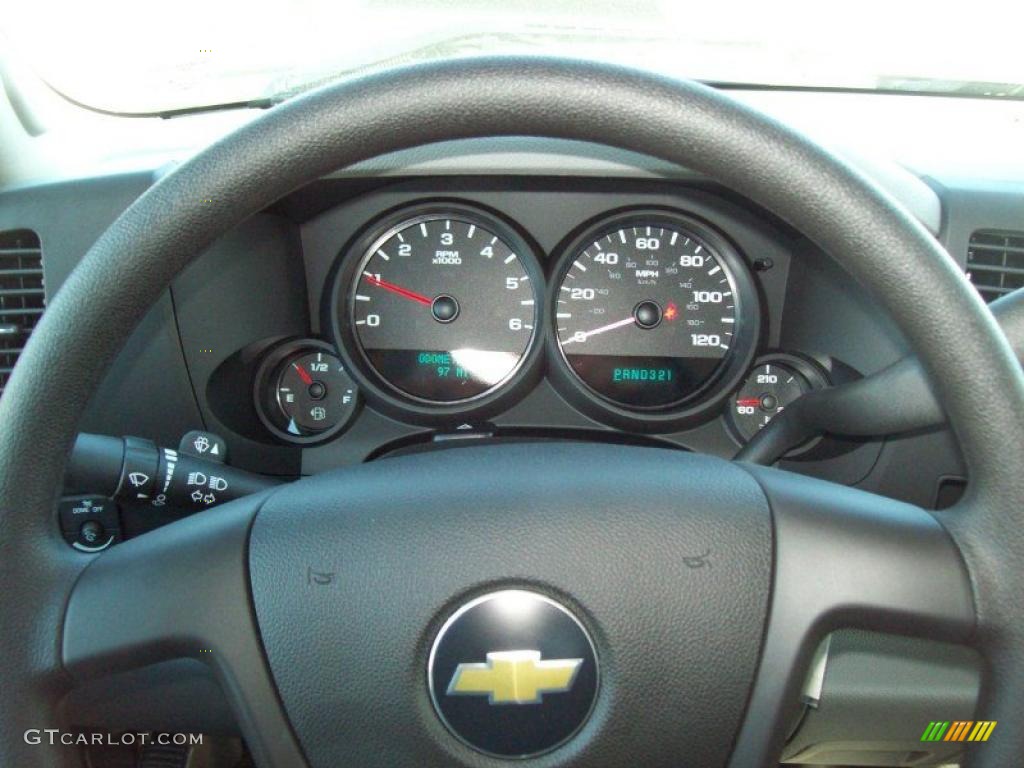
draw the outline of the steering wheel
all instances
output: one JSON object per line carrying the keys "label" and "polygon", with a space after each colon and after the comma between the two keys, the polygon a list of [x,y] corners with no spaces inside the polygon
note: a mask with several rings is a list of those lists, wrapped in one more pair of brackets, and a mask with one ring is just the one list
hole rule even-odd
{"label": "steering wheel", "polygon": [[[851,626],[972,644],[988,660],[979,718],[1019,722],[1024,696],[1024,377],[990,313],[934,239],[883,191],[805,137],[707,87],[602,65],[546,59],[481,59],[406,68],[324,88],[280,105],[187,161],[148,190],[101,237],[51,301],[0,401],[0,513],[2,517],[0,764],[20,767],[72,764],[73,748],[26,744],[26,729],[56,727],[60,700],[75,682],[171,659],[200,658],[215,671],[259,766],[501,766],[498,754],[537,752],[536,765],[769,765],[778,759],[812,651],[828,631]],[[67,549],[53,520],[64,464],[90,396],[134,327],[181,270],[214,239],[285,194],[340,167],[390,151],[442,140],[498,135],[529,135],[584,140],[646,153],[707,174],[790,222],[839,262],[892,315],[930,375],[961,446],[971,480],[965,500],[942,514],[779,470],[656,449],[575,444],[490,446],[396,458],[313,477],[193,516],[88,559]],[[569,624],[588,640],[591,653],[551,664],[576,663],[579,685],[532,670],[536,702],[502,705],[497,686],[474,678],[490,696],[447,697],[468,691],[437,667],[446,653],[462,668],[495,671],[505,657],[481,658],[478,651],[507,651],[502,631],[544,645]],[[966,744],[972,766],[1006,766],[1020,761],[1024,732],[1004,726],[985,744]],[[556,617],[529,628],[474,610],[498,594],[528,596],[532,612],[554,610]],[[533,750],[539,721],[567,727],[561,747]]]}

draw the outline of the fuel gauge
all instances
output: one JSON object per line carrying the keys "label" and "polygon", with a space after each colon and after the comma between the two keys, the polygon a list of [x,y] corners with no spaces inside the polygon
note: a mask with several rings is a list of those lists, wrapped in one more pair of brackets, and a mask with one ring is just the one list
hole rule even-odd
{"label": "fuel gauge", "polygon": [[265,426],[278,438],[288,442],[304,444],[322,441],[338,433],[350,422],[358,407],[357,386],[329,345],[316,341],[302,341],[289,344],[272,352],[262,366],[258,378],[257,410]]}

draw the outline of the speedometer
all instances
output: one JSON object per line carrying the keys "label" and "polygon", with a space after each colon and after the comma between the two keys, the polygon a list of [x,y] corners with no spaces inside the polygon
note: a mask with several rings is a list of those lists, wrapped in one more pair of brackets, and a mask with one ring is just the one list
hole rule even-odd
{"label": "speedometer", "polygon": [[560,269],[552,309],[558,348],[572,376],[589,391],[608,403],[634,412],[677,410],[703,397],[729,370],[737,371],[736,358],[750,360],[757,324],[752,286],[743,262],[726,241],[704,225],[683,216],[654,212],[619,217],[596,227],[569,248]]}
{"label": "speedometer", "polygon": [[345,317],[354,345],[373,378],[406,400],[432,406],[464,403],[483,397],[507,383],[522,366],[538,329],[540,304],[535,293],[539,275],[534,257],[522,240],[495,218],[470,209],[443,208],[414,213],[401,219],[367,243],[348,281]]}

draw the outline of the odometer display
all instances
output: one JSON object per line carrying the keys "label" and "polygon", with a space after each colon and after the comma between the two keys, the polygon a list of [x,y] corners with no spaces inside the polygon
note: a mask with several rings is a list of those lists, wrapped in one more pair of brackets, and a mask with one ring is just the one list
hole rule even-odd
{"label": "odometer display", "polygon": [[665,214],[623,218],[600,227],[566,258],[553,307],[558,346],[572,373],[594,392],[620,406],[635,410],[672,408],[692,398],[711,382],[729,357],[740,329],[736,283],[731,266],[717,248],[685,221]]}
{"label": "odometer display", "polygon": [[427,403],[446,404],[471,400],[496,389],[516,372],[530,347],[538,322],[538,304],[527,260],[534,258],[509,236],[501,234],[495,224],[472,213],[451,211],[417,216],[392,227],[372,243],[359,264],[351,288],[349,312],[354,338],[364,359],[383,382],[407,397]]}

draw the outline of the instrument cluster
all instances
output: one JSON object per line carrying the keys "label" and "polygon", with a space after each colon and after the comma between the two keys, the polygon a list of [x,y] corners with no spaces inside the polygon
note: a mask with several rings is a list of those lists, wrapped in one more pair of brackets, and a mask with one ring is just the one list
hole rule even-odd
{"label": "instrument cluster", "polygon": [[608,426],[639,432],[664,433],[688,429],[728,411],[734,436],[744,441],[785,405],[783,399],[817,384],[821,377],[802,368],[774,394],[761,386],[752,367],[761,341],[762,305],[750,260],[725,233],[692,211],[667,207],[622,208],[592,219],[568,234],[549,255],[515,222],[479,205],[446,202],[406,205],[374,220],[342,246],[325,284],[320,328],[332,343],[298,342],[281,346],[264,361],[254,393],[261,420],[277,439],[297,444],[321,442],[345,429],[361,398],[396,420],[442,428],[484,420],[523,399],[544,376],[579,411]]}

